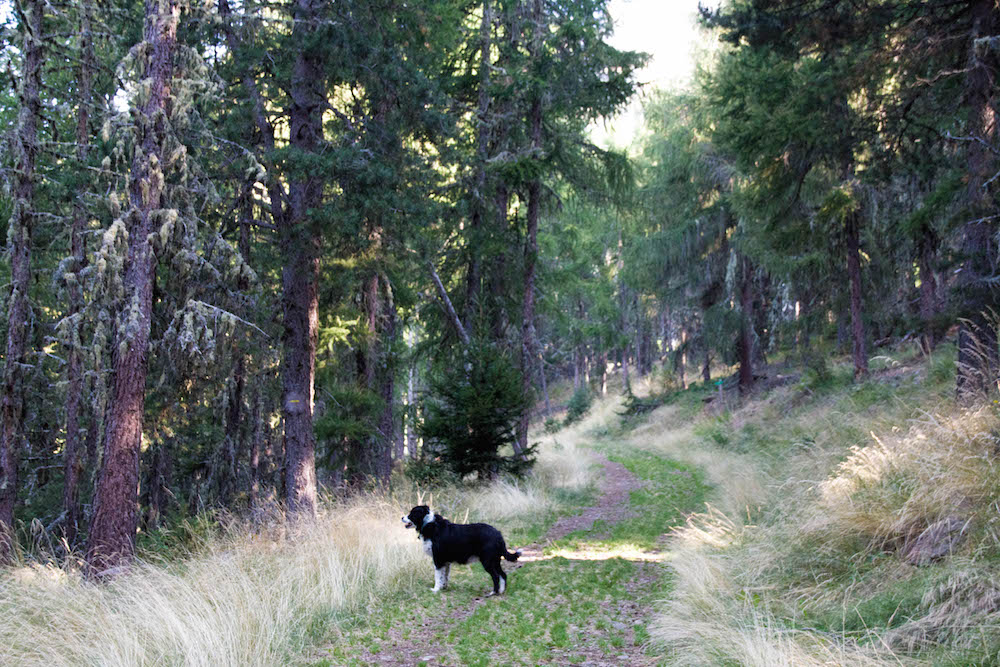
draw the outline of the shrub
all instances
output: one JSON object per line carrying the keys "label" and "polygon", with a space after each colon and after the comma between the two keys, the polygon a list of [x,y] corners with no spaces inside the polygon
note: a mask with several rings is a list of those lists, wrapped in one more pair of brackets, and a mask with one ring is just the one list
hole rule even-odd
{"label": "shrub", "polygon": [[568,404],[566,416],[564,420],[564,425],[567,426],[580,421],[586,414],[590,408],[592,403],[592,396],[589,390],[586,386],[582,386],[575,391]]}
{"label": "shrub", "polygon": [[502,473],[524,474],[534,462],[534,447],[529,447],[523,456],[501,454],[501,450],[513,446],[516,436],[516,426],[530,399],[522,390],[520,373],[506,352],[488,344],[475,342],[461,357],[439,365],[431,374],[430,391],[425,403],[425,416],[419,430],[425,442],[422,458],[425,466],[439,464],[461,477],[473,475],[480,479],[492,478]]}

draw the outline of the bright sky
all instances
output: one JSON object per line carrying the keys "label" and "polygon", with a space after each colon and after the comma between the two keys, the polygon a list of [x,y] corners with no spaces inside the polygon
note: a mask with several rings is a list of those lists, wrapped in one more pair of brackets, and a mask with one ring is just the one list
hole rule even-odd
{"label": "bright sky", "polygon": [[[696,24],[698,0],[611,0],[608,7],[615,22],[615,33],[611,41],[612,45],[623,50],[643,51],[651,54],[652,59],[647,67],[639,72],[638,81],[645,84],[643,91],[619,117],[592,129],[592,139],[599,145],[611,144],[617,147],[629,146],[642,127],[642,98],[655,88],[665,88],[686,83],[694,72],[694,56],[700,37]],[[701,0],[704,5],[715,7],[719,0]]]}

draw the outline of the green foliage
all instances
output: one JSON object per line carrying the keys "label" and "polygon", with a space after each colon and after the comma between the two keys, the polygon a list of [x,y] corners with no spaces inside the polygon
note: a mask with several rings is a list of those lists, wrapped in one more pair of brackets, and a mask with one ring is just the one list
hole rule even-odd
{"label": "green foliage", "polygon": [[567,406],[567,413],[564,420],[563,425],[568,426],[581,420],[588,413],[593,401],[593,397],[589,387],[582,386],[574,392]]}
{"label": "green foliage", "polygon": [[501,452],[514,444],[516,424],[528,404],[528,397],[523,393],[520,373],[507,352],[496,346],[476,340],[465,350],[433,370],[425,403],[424,419],[418,430],[426,442],[421,456],[432,471],[437,464],[443,466],[461,478],[471,475],[481,480],[493,478],[504,473],[519,475],[526,473],[534,461],[534,446],[530,446],[521,456]]}

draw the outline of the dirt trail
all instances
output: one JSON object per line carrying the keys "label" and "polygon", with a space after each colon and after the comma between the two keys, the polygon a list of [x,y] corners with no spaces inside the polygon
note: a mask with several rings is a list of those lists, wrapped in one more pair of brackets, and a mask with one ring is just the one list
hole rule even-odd
{"label": "dirt trail", "polygon": [[[573,532],[591,529],[598,520],[608,526],[636,515],[629,505],[629,493],[642,487],[644,483],[635,477],[626,467],[595,453],[596,461],[604,467],[601,479],[601,495],[596,504],[578,515],[560,518],[539,542],[522,547],[522,557],[514,564],[504,562],[505,570],[509,573],[544,558],[543,551],[547,545]],[[417,632],[411,627],[406,639],[396,627],[390,630],[387,642],[393,649],[373,654],[365,650],[360,659],[368,664],[391,666],[409,666],[425,663],[430,666],[456,664],[436,639],[473,614],[483,605],[498,601],[484,596],[476,596],[462,609],[436,614],[428,609],[428,616],[420,620]],[[575,647],[571,653],[577,658],[571,663],[569,653],[553,651],[547,664],[574,664],[595,667],[651,664],[650,659],[630,640],[613,662],[608,661],[598,646],[598,637],[592,637],[589,641]],[[638,564],[636,575],[625,587],[631,594],[652,586],[662,574],[662,564],[645,562]],[[643,619],[643,611],[637,603],[627,602],[618,603],[616,629],[624,631],[629,640],[633,639],[632,627]],[[510,585],[516,587],[517,574],[510,578]],[[593,539],[598,540],[607,535],[595,534]],[[584,662],[578,661],[582,654]]]}

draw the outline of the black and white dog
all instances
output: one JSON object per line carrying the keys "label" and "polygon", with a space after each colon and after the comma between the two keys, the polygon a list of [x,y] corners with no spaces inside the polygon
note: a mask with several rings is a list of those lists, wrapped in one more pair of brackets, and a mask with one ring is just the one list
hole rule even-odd
{"label": "black and white dog", "polygon": [[426,504],[413,508],[408,515],[401,518],[405,528],[415,528],[423,544],[424,551],[433,558],[435,569],[435,585],[432,591],[437,592],[447,587],[451,564],[469,564],[478,560],[493,579],[493,590],[488,596],[505,593],[507,578],[501,566],[501,557],[514,563],[522,553],[520,549],[509,553],[502,535],[496,528],[483,523],[467,524],[455,524],[436,514]]}

